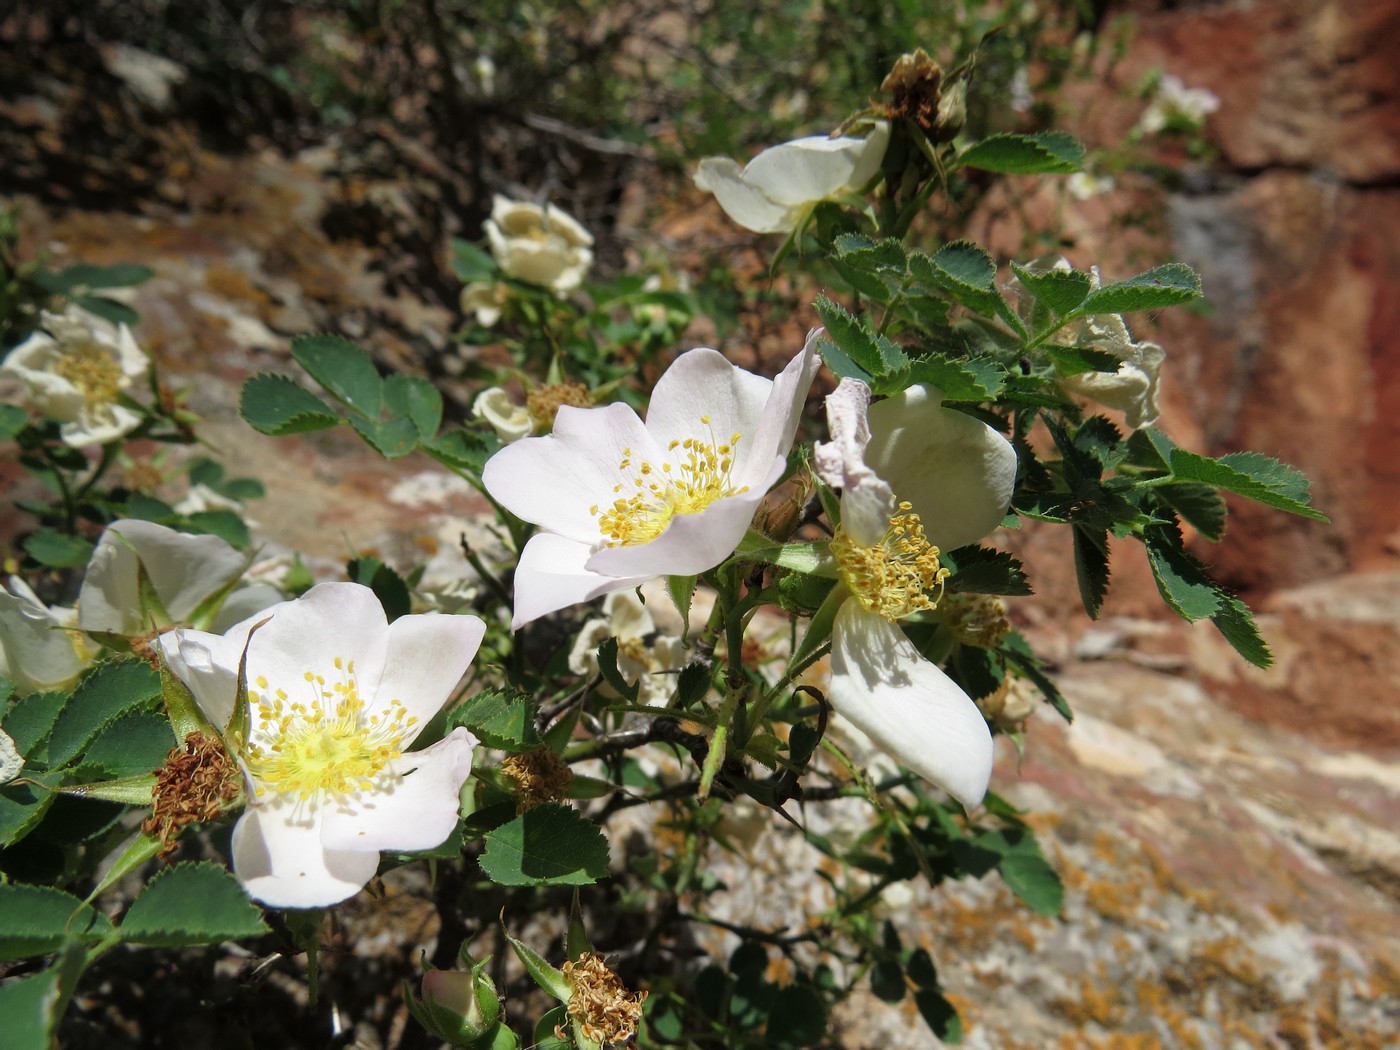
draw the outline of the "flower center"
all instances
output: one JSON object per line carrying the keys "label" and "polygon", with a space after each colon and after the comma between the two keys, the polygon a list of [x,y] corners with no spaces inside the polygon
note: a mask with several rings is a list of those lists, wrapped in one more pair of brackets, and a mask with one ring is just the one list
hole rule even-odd
{"label": "flower center", "polygon": [[891,621],[913,613],[934,608],[938,599],[927,593],[942,585],[950,572],[940,565],[938,549],[927,541],[919,518],[909,502],[901,502],[879,544],[867,547],[853,543],[842,527],[838,529],[830,545],[845,583],[863,607]]}
{"label": "flower center", "polygon": [[88,404],[102,404],[114,401],[123,385],[123,375],[119,365],[108,352],[98,345],[89,343],[70,347],[64,351],[54,368],[54,372],[79,390]]}
{"label": "flower center", "polygon": [[342,679],[328,685],[324,677],[308,671],[304,675],[310,702],[293,701],[283,688],[272,691],[265,676],[255,680],[259,691],[248,690],[255,726],[244,756],[253,779],[276,793],[310,801],[323,793],[345,796],[374,788],[388,763],[401,755],[408,732],[417,722],[398,699],[390,701],[389,711],[369,716],[356,681],[354,663],[337,657],[334,664]]}
{"label": "flower center", "polygon": [[[660,535],[674,516],[700,512],[717,500],[747,491],[748,486],[735,486],[732,480],[735,448],[743,435],[735,433],[723,444],[710,431],[706,437],[672,441],[667,450],[672,459],[657,466],[649,462],[634,462],[631,449],[624,449],[624,458],[618,467],[628,479],[614,486],[615,500],[606,510],[594,505],[589,511],[599,519],[599,526],[608,546],[630,546],[648,542]],[[712,419],[708,415],[701,417],[701,422],[708,431]]]}

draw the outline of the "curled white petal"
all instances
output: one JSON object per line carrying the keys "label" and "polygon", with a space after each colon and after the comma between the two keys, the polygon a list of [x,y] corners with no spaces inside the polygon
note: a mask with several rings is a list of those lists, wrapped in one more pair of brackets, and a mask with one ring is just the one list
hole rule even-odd
{"label": "curled white petal", "polygon": [[503,388],[492,387],[481,392],[473,402],[472,411],[473,417],[485,420],[492,428],[503,443],[515,442],[530,435],[533,429],[533,423],[526,407],[515,403]]}

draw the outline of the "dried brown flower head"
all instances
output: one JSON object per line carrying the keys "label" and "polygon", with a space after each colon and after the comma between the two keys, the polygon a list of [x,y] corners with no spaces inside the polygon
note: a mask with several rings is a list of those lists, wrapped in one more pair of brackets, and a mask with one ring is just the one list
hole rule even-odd
{"label": "dried brown flower head", "polygon": [[889,109],[890,118],[910,118],[927,133],[933,129],[937,120],[943,77],[943,69],[922,48],[900,56],[880,87],[893,96]]}
{"label": "dried brown flower head", "polygon": [[240,792],[240,774],[237,766],[218,737],[196,731],[188,734],[183,744],[170,749],[163,766],[158,771],[152,799],[152,814],[141,825],[143,833],[158,835],[162,843],[160,858],[168,858],[175,850],[179,835],[189,824],[214,820]]}
{"label": "dried brown flower head", "polygon": [[983,648],[998,648],[1011,630],[1004,603],[998,596],[969,593],[945,594],[940,607],[945,622],[960,643]]}
{"label": "dried brown flower head", "polygon": [[601,956],[591,952],[584,952],[577,961],[563,963],[562,971],[574,990],[566,1008],[568,1015],[578,1023],[584,1035],[603,1044],[618,1044],[627,1042],[635,1036],[642,1013],[642,1005],[648,996],[648,991],[629,992],[617,975],[608,968]]}
{"label": "dried brown flower head", "polygon": [[531,390],[527,396],[526,405],[528,413],[537,430],[548,431],[552,426],[559,407],[566,405],[583,408],[591,407],[593,403],[591,394],[586,386],[579,383],[566,382],[538,387]]}
{"label": "dried brown flower head", "polygon": [[547,746],[526,753],[509,755],[501,763],[499,771],[517,783],[517,811],[523,812],[541,804],[564,800],[573,775],[570,767]]}

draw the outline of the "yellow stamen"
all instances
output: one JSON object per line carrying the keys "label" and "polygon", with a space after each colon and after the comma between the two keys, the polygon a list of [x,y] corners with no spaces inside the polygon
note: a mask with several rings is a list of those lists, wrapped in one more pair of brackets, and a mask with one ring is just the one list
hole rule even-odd
{"label": "yellow stamen", "polygon": [[306,671],[299,691],[309,696],[309,702],[295,701],[280,687],[269,695],[267,678],[260,676],[255,680],[261,692],[249,691],[253,728],[244,756],[253,779],[275,794],[289,795],[308,802],[323,794],[344,796],[376,788],[387,765],[400,755],[418,719],[410,716],[401,701],[393,699],[386,713],[369,715],[356,683],[354,662],[336,658],[334,664],[342,679],[329,685],[323,676]]}
{"label": "yellow stamen", "polygon": [[916,612],[936,608],[938,598],[929,593],[942,585],[950,572],[939,563],[939,550],[927,541],[919,518],[908,502],[901,502],[879,544],[867,547],[853,543],[843,528],[838,529],[830,545],[844,580],[852,593],[864,608],[892,621]]}
{"label": "yellow stamen", "polygon": [[124,376],[118,363],[107,349],[95,343],[86,343],[71,346],[65,349],[54,368],[54,372],[79,390],[88,404],[106,404],[115,400],[123,385]]}
{"label": "yellow stamen", "polygon": [[[600,530],[608,546],[630,546],[648,542],[660,535],[674,516],[700,512],[717,500],[747,491],[748,486],[736,486],[732,479],[736,447],[743,435],[736,433],[723,443],[710,431],[706,437],[672,441],[666,451],[671,459],[658,465],[645,461],[633,464],[632,450],[626,448],[619,469],[630,474],[626,481],[614,487],[619,497],[607,508],[592,507],[590,512],[599,517]],[[703,415],[700,422],[709,430],[711,418]]]}

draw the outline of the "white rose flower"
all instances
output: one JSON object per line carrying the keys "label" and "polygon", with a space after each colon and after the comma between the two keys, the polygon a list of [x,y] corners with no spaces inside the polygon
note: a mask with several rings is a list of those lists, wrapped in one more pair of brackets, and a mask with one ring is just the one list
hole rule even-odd
{"label": "white rose flower", "polygon": [[95,657],[98,650],[77,628],[77,613],[70,608],[46,606],[22,579],[12,575],[7,589],[0,587],[0,674],[15,682],[20,694],[63,689],[72,684]]}
{"label": "white rose flower", "polygon": [[472,413],[474,418],[485,420],[503,443],[512,443],[530,435],[535,427],[527,406],[516,404],[502,387],[492,387],[481,391],[473,402]]}
{"label": "white rose flower", "polygon": [[120,402],[124,391],[149,372],[150,362],[124,323],[113,330],[72,306],[63,315],[42,314],[41,328],[9,353],[0,369],[18,377],[25,385],[30,404],[40,414],[61,423],[61,440],[73,447],[110,444],[138,427],[143,416]]}
{"label": "white rose flower", "polygon": [[833,708],[890,755],[970,808],[984,797],[992,768],[993,747],[989,729],[974,702],[936,665],[921,655],[897,625],[900,618],[935,606],[929,594],[947,575],[938,562],[938,552],[976,542],[1000,524],[1013,492],[1017,464],[1015,451],[1003,436],[971,416],[942,407],[940,393],[918,385],[872,406],[867,385],[845,378],[826,401],[831,442],[816,445],[814,466],[824,481],[841,491],[841,522],[831,545],[839,570],[838,607],[832,627],[829,700]]}
{"label": "white rose flower", "polygon": [[589,620],[582,627],[569,656],[568,668],[576,674],[591,676],[599,673],[597,649],[611,637],[618,642],[617,669],[628,684],[639,684],[638,703],[650,706],[664,705],[674,688],[675,676],[664,673],[679,671],[685,664],[687,657],[680,638],[659,634],[650,612],[634,591],[614,591],[605,598],[603,606],[604,619]]}
{"label": "white rose flower", "polygon": [[534,203],[513,201],[498,195],[494,198],[492,212],[484,227],[493,256],[506,274],[523,281],[549,288],[558,293],[568,293],[579,286],[591,265],[593,237],[573,218],[552,204],[543,207]]}
{"label": "white rose flower", "polygon": [[243,664],[251,714],[247,733],[225,740],[244,773],[250,803],[232,832],[233,871],[252,897],[276,908],[327,907],[356,893],[377,871],[381,850],[412,851],[437,847],[457,825],[460,790],[470,772],[476,739],[462,727],[421,751],[408,750],[424,727],[450,700],[484,636],[485,624],[473,615],[404,615],[390,624],[372,590],[354,583],[326,583],[217,635],[181,628],[161,636],[158,643],[172,671],[188,686],[205,716],[219,729],[231,724]]}
{"label": "white rose flower", "polygon": [[486,327],[494,326],[501,316],[510,298],[510,290],[507,284],[499,282],[476,282],[464,286],[460,298],[460,305],[463,312],[471,312],[475,314],[477,322]]}
{"label": "white rose flower", "polygon": [[714,194],[726,214],[742,227],[760,233],[789,233],[801,227],[817,204],[857,193],[879,171],[891,133],[887,121],[872,121],[865,136],[814,136],[801,138],[762,151],[742,169],[731,157],[713,157],[702,160],[693,181],[701,189]]}
{"label": "white rose flower", "polygon": [[1187,88],[1179,77],[1167,73],[1161,78],[1155,95],[1139,119],[1138,126],[1142,133],[1152,135],[1172,127],[1196,130],[1203,126],[1208,115],[1218,110],[1221,104],[1217,95],[1207,89]]}

